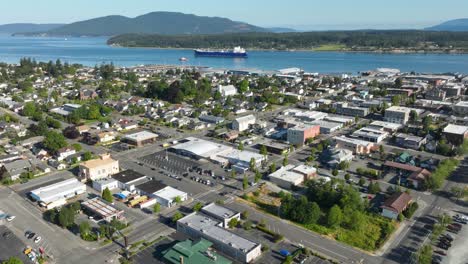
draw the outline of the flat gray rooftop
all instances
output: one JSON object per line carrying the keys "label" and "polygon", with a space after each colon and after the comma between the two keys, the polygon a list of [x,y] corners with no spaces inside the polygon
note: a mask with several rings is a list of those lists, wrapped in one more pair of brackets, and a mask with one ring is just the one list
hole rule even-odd
{"label": "flat gray rooftop", "polygon": [[221,242],[226,245],[239,250],[243,252],[249,252],[259,245],[256,243],[241,237],[219,226],[220,222],[202,214],[191,214],[179,220],[179,223],[186,225],[191,228],[197,230],[202,233],[206,236],[213,239]]}
{"label": "flat gray rooftop", "polygon": [[202,208],[202,211],[207,212],[211,214],[219,217],[223,219],[225,219],[230,218],[239,213],[232,210],[222,206],[220,206],[214,203],[212,203]]}

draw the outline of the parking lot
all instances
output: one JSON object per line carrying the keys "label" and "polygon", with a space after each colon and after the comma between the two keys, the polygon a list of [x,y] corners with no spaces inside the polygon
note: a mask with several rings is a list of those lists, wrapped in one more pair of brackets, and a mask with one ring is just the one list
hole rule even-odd
{"label": "parking lot", "polygon": [[218,166],[207,161],[195,161],[167,151],[161,151],[156,153],[144,156],[138,160],[151,167],[152,170],[157,170],[162,174],[180,181],[184,178],[190,181],[196,182],[203,185],[210,186],[214,186],[222,182],[229,180],[228,173]]}
{"label": "parking lot", "polygon": [[17,257],[23,261],[23,263],[32,263],[27,256],[23,254],[23,251],[27,246],[6,226],[0,224],[0,262],[4,261],[11,257]]}

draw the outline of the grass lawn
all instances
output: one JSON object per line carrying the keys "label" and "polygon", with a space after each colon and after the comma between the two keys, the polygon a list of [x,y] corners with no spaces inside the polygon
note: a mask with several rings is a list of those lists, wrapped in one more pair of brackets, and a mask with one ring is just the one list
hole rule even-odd
{"label": "grass lawn", "polygon": [[342,44],[326,44],[312,49],[314,50],[312,51],[340,51],[346,48],[346,46]]}

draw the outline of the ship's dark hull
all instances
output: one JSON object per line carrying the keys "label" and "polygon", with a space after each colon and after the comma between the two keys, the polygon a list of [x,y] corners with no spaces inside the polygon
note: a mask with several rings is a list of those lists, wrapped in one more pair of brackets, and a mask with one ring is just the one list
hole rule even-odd
{"label": "ship's dark hull", "polygon": [[226,52],[218,51],[206,51],[194,50],[196,56],[215,57],[223,57],[242,58],[246,58],[248,57],[247,53]]}

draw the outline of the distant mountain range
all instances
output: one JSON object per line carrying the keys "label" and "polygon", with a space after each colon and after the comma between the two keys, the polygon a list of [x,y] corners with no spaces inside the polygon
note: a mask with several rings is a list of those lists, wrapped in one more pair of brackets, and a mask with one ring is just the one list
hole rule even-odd
{"label": "distant mountain range", "polygon": [[[29,32],[34,35],[63,36],[111,36],[128,33],[149,34],[176,35],[193,34],[212,34],[235,33],[258,32],[265,32],[270,30],[242,22],[237,22],[226,18],[199,16],[174,12],[153,12],[133,18],[117,15],[101,17],[69,24],[43,31]],[[19,33],[24,35],[24,31]]]}
{"label": "distant mountain range", "polygon": [[34,32],[42,32],[51,30],[66,25],[64,24],[43,24],[23,23],[13,23],[15,24],[10,24],[0,25],[0,33],[15,33]]}
{"label": "distant mountain range", "polygon": [[457,19],[448,21],[435,26],[429,27],[424,30],[435,31],[454,31],[459,32],[464,31],[468,31],[468,18],[463,18],[465,19]]}
{"label": "distant mountain range", "polygon": [[[234,21],[227,18],[200,16],[175,12],[154,12],[132,18],[116,15],[102,17],[76,22],[69,24],[43,24],[23,23],[0,25],[0,33],[8,33],[16,35],[66,36],[113,36],[125,34],[147,34],[170,35],[200,35],[223,34],[240,33],[261,32],[280,33],[303,32],[304,30],[295,29],[283,27],[277,27],[265,28],[242,22]],[[426,28],[423,30],[432,31],[468,31],[468,19],[457,19],[448,21],[438,25]]]}

